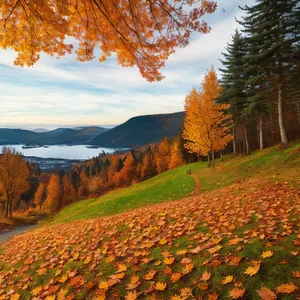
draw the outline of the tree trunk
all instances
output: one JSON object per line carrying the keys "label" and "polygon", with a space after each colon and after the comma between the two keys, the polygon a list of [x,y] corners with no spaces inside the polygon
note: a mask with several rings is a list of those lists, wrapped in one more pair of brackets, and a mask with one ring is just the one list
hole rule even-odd
{"label": "tree trunk", "polygon": [[9,208],[8,210],[9,204],[8,206],[8,201],[5,202],[4,217],[7,218],[8,218],[9,214]]}
{"label": "tree trunk", "polygon": [[296,108],[297,112],[298,123],[300,124],[300,102],[299,100],[296,104]]}
{"label": "tree trunk", "polygon": [[283,97],[282,95],[283,91],[281,83],[279,86],[278,93],[278,109],[279,125],[281,138],[281,142],[286,146],[288,145],[288,141],[285,124],[284,123],[283,106]]}
{"label": "tree trunk", "polygon": [[224,151],[220,151],[220,155],[222,163],[224,161],[223,152]]}
{"label": "tree trunk", "polygon": [[262,117],[260,114],[259,121],[259,138],[260,150],[263,150],[264,149],[263,140],[263,122]]}
{"label": "tree trunk", "polygon": [[246,124],[244,124],[244,138],[246,150],[246,154],[249,154],[249,147],[248,134]]}
{"label": "tree trunk", "polygon": [[214,151],[210,151],[212,152],[212,165],[214,169],[215,167],[215,156]]}
{"label": "tree trunk", "polygon": [[211,165],[210,160],[210,153],[208,153],[208,167],[212,166]]}
{"label": "tree trunk", "polygon": [[232,128],[233,142],[232,140],[233,146],[233,155],[237,155],[237,151],[236,138],[235,127]]}
{"label": "tree trunk", "polygon": [[9,203],[9,218],[12,218],[13,212],[13,205],[11,200]]}

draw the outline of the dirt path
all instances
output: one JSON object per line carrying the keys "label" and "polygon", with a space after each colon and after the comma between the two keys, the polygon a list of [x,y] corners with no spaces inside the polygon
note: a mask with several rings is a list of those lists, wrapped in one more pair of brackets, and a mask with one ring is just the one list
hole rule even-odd
{"label": "dirt path", "polygon": [[20,234],[27,231],[31,229],[33,229],[39,226],[38,224],[34,224],[32,225],[18,226],[13,228],[13,229],[7,232],[1,233],[0,234],[0,243],[2,243],[6,241],[12,237],[17,234]]}

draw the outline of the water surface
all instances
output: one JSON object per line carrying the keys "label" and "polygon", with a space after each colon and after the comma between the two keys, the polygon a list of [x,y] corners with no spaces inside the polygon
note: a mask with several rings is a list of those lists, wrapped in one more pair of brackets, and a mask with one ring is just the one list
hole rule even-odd
{"label": "water surface", "polygon": [[[88,148],[84,145],[53,145],[45,147],[33,148],[29,148],[23,149],[22,146],[24,145],[8,145],[15,148],[25,156],[32,156],[44,158],[50,158],[73,159],[80,159],[85,160],[97,156],[104,151],[104,152],[108,153],[112,153],[117,149],[109,148]],[[2,148],[0,145],[0,151]]]}

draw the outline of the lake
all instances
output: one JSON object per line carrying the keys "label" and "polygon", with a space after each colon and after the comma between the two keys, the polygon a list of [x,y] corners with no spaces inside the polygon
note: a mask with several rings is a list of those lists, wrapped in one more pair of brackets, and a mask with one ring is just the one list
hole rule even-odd
{"label": "lake", "polygon": [[[107,153],[112,153],[117,149],[107,148],[88,148],[84,145],[55,145],[47,146],[47,148],[43,147],[35,148],[29,148],[23,149],[22,146],[24,145],[9,145],[10,147],[14,147],[25,156],[33,156],[43,158],[51,158],[68,159],[72,159],[85,160],[99,155],[103,151]],[[0,150],[3,148],[0,144]]]}

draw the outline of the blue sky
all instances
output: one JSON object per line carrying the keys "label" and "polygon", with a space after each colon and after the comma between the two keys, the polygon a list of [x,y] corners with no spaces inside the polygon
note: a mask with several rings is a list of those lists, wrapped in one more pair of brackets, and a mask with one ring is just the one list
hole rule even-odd
{"label": "blue sky", "polygon": [[100,64],[96,58],[93,62],[82,63],[78,62],[75,55],[66,56],[58,60],[54,57],[42,55],[40,61],[32,68],[21,68],[13,65],[15,53],[9,50],[0,50],[0,127],[25,128],[34,128],[38,127],[55,128],[59,126],[88,125],[104,125],[108,126],[119,124],[136,115],[177,112],[183,110],[183,105],[186,94],[194,87],[199,87],[204,75],[213,64],[216,69],[220,66],[219,59],[229,39],[239,25],[235,22],[235,18],[240,19],[243,13],[237,6],[249,5],[253,4],[255,0],[218,0],[218,9],[215,14],[205,17],[213,31],[206,35],[195,34],[187,47],[183,49],[177,49],[176,53],[170,57],[162,73],[167,77],[161,82],[155,83],[149,83],[141,77],[137,68],[123,68],[117,65],[115,58],[111,58],[107,61]]}

